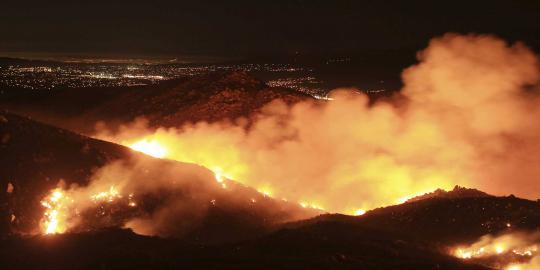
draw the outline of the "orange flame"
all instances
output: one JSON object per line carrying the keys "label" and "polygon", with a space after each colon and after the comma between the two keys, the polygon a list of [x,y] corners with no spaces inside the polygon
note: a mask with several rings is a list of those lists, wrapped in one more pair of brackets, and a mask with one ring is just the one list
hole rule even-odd
{"label": "orange flame", "polygon": [[66,216],[64,211],[69,200],[64,193],[60,188],[55,188],[57,189],[53,189],[47,197],[41,201],[41,205],[46,208],[44,215],[41,222],[41,226],[44,234],[51,234],[62,233],[66,231]]}
{"label": "orange flame", "polygon": [[[40,203],[45,209],[43,216],[40,222],[41,232],[44,234],[60,234],[70,230],[77,224],[80,212],[103,203],[111,203],[118,199],[123,197],[118,189],[114,186],[110,186],[107,190],[87,195],[86,191],[82,191],[77,189],[69,190],[64,190],[60,188],[56,188],[50,191],[48,195]],[[128,207],[136,207],[137,205],[133,198],[133,194],[129,194],[127,201]]]}

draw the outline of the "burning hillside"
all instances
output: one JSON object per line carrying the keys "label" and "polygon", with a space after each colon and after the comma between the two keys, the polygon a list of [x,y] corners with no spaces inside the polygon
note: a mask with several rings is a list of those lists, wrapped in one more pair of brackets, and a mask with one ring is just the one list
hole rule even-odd
{"label": "burning hillside", "polygon": [[[65,126],[75,127],[70,121],[84,121],[78,132],[87,131],[89,122],[97,124],[92,139],[6,113],[1,118],[2,167],[1,180],[7,191],[2,196],[3,235],[68,234],[82,234],[99,232],[105,228],[128,228],[140,235],[176,238],[191,244],[219,244],[218,251],[229,248],[239,250],[235,261],[252,255],[263,260],[259,252],[269,247],[282,261],[286,256],[279,250],[300,250],[305,261],[317,261],[309,251],[312,246],[329,266],[344,263],[359,267],[386,266],[389,270],[406,260],[408,269],[485,269],[468,261],[502,269],[534,269],[536,262],[536,233],[524,237],[521,231],[537,229],[540,225],[537,202],[510,197],[496,197],[480,191],[456,186],[474,187],[495,195],[517,194],[532,199],[540,192],[537,180],[540,145],[538,83],[540,79],[539,60],[533,52],[521,44],[509,45],[496,37],[450,34],[433,40],[418,56],[419,63],[403,71],[404,88],[396,96],[382,100],[372,100],[357,90],[338,89],[321,101],[286,90],[268,88],[261,82],[242,72],[212,74],[179,81],[173,88],[144,88],[139,92],[126,89],[96,99],[94,104],[85,108],[57,109],[48,112],[64,116]],[[191,253],[203,258],[209,254],[205,251]],[[315,217],[323,212],[340,214]],[[380,258],[394,258],[385,264]],[[238,246],[222,246],[232,242]],[[328,245],[328,250],[316,249]],[[41,241],[39,237],[27,241]]]}
{"label": "burning hillside", "polygon": [[403,202],[413,197],[439,189],[449,190],[456,185],[475,187],[500,196],[512,193],[535,199],[540,187],[535,180],[538,174],[539,131],[536,124],[539,100],[536,87],[540,76],[537,56],[521,44],[509,45],[495,37],[447,35],[431,42],[429,47],[419,54],[419,63],[405,70],[403,74],[404,87],[400,95],[390,99],[371,102],[360,92],[343,89],[332,92],[330,101],[304,100],[291,104],[278,100],[271,102],[250,117],[210,122],[203,121],[176,127],[156,127],[154,117],[140,119],[111,130],[100,126],[95,137],[133,147],[151,147],[149,154],[179,161],[198,164],[216,170],[234,180],[276,197],[335,212],[351,214],[382,206]]}
{"label": "burning hillside", "polygon": [[[0,131],[6,139],[2,142],[2,164],[11,170],[1,170],[2,186],[8,188],[2,194],[2,235],[43,233],[48,234],[91,230],[114,226],[131,228],[139,233],[197,239],[204,242],[227,241],[249,237],[260,234],[283,222],[316,215],[318,211],[303,208],[298,205],[271,199],[250,188],[236,184],[200,166],[150,158],[120,146],[92,139],[3,112]],[[181,226],[173,225],[180,220],[190,220]],[[222,231],[230,231],[226,234],[217,233]]]}
{"label": "burning hillside", "polygon": [[456,257],[466,260],[470,260],[489,265],[498,269],[513,270],[532,270],[540,268],[540,258],[538,252],[540,241],[538,232],[518,232],[520,231],[497,236],[487,235],[483,236],[476,242],[468,246],[460,246],[455,248],[453,252]]}

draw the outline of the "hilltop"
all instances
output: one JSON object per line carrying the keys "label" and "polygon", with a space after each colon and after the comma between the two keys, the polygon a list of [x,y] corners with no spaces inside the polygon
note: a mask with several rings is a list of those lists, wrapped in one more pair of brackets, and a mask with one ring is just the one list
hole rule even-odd
{"label": "hilltop", "polygon": [[290,89],[269,87],[263,82],[243,71],[232,71],[228,72],[217,72],[172,80],[153,85],[126,87],[91,88],[55,90],[51,93],[28,93],[18,90],[6,90],[0,101],[0,105],[18,113],[31,116],[39,120],[52,124],[85,133],[91,133],[95,123],[102,122],[113,125],[132,121],[138,117],[144,117],[148,119],[151,126],[177,127],[187,123],[192,123],[200,121],[213,122],[225,120],[234,120],[240,117],[248,118],[255,113],[264,105],[275,99],[279,99],[290,104],[307,99],[314,99],[310,96]]}

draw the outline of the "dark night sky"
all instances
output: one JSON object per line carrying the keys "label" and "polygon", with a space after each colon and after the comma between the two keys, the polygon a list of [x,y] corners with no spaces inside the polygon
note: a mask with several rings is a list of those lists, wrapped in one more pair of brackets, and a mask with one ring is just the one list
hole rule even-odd
{"label": "dark night sky", "polygon": [[297,51],[307,54],[325,55],[340,54],[360,54],[375,50],[417,50],[425,46],[431,37],[450,31],[464,33],[493,33],[509,40],[522,40],[538,52],[540,48],[540,0],[486,1],[356,1],[276,0],[230,1],[72,1],[7,1],[2,2],[0,9],[0,54],[11,52],[140,56],[164,55],[169,56],[191,54],[240,57],[259,55],[291,54]]}

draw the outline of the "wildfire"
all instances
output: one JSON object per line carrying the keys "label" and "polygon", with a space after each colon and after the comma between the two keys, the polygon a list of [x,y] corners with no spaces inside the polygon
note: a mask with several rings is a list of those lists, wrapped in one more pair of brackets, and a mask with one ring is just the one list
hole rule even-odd
{"label": "wildfire", "polygon": [[109,203],[114,201],[116,198],[120,198],[122,197],[118,191],[114,186],[111,186],[108,191],[104,191],[90,196],[91,200],[92,200],[95,202],[104,201],[109,202]]}
{"label": "wildfire", "polygon": [[[55,234],[64,233],[76,225],[79,216],[81,212],[92,207],[96,207],[104,203],[112,203],[119,199],[123,198],[119,190],[114,186],[110,186],[107,190],[98,192],[91,194],[85,193],[81,194],[79,190],[64,190],[60,188],[53,189],[40,203],[45,209],[43,216],[40,222],[41,230],[43,234]],[[134,194],[129,194],[127,198],[127,206],[132,207],[136,207],[137,205],[133,198]]]}
{"label": "wildfire", "polygon": [[367,212],[363,209],[357,209],[356,211],[355,209],[354,215],[356,216],[360,216],[365,214]]}
{"label": "wildfire", "polygon": [[[531,233],[515,232],[495,237],[489,236],[485,236],[475,243],[467,247],[460,247],[455,249],[452,253],[455,257],[466,260],[470,259],[483,258],[499,261],[498,265],[504,265],[501,269],[508,270],[513,270],[538,269],[537,265],[531,262],[538,260],[538,248],[540,237],[540,233]],[[528,263],[523,263],[528,261]]]}
{"label": "wildfire", "polygon": [[160,143],[155,140],[142,139],[142,140],[136,142],[128,146],[132,149],[143,153],[157,158],[163,158],[166,156],[167,152],[166,148],[161,145]]}
{"label": "wildfire", "polygon": [[521,247],[507,248],[508,244],[497,242],[499,243],[485,245],[480,247],[458,248],[454,251],[454,256],[463,259],[467,259],[484,257],[500,255],[506,253],[512,253],[519,256],[533,256],[537,251],[537,246],[535,245],[525,247]]}
{"label": "wildfire", "polygon": [[[239,158],[239,154],[234,148],[228,148],[223,152],[217,152],[213,149],[221,149],[222,145],[215,145],[216,143],[211,141],[203,143],[196,143],[197,150],[192,149],[192,146],[167,133],[159,131],[137,139],[121,140],[123,144],[137,151],[139,151],[157,158],[168,158],[182,162],[188,162],[198,164],[210,169],[214,174],[214,178],[224,189],[227,188],[226,180],[232,180],[247,184],[244,179],[248,170],[247,166]],[[291,198],[269,182],[263,182],[260,184],[252,184],[258,186],[257,191],[266,197],[276,197],[286,201]],[[307,198],[297,198],[296,200],[302,208],[311,208],[325,211],[327,209],[325,201],[319,202],[315,202]],[[412,198],[432,191],[433,189],[422,187],[425,192],[414,192],[406,196],[396,197],[388,199],[389,203],[393,202],[399,204],[403,203]],[[370,205],[362,205],[362,208],[348,208],[347,210],[331,208],[329,210],[358,216],[363,215],[366,211],[366,207],[374,207]],[[404,176],[400,174],[395,174],[393,177],[403,178]],[[373,174],[379,174],[381,171],[373,171]],[[367,173],[371,173],[370,169]]]}
{"label": "wildfire", "polygon": [[53,189],[47,197],[41,201],[41,205],[46,208],[43,218],[41,222],[41,226],[44,234],[51,234],[62,233],[66,231],[66,226],[65,222],[67,218],[64,211],[66,207],[66,203],[69,202],[69,198],[65,196],[64,192],[59,188],[55,188],[57,189]]}

